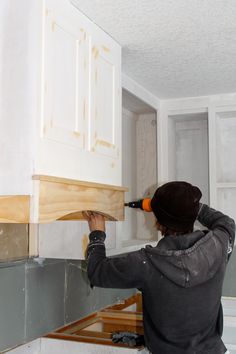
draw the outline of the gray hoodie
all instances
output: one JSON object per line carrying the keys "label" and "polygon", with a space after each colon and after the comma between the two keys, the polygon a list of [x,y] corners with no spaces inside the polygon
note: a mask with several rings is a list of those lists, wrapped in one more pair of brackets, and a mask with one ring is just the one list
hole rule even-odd
{"label": "gray hoodie", "polygon": [[93,231],[90,235],[90,243],[88,247],[88,275],[92,285],[111,288],[138,288],[143,294],[143,314],[145,341],[148,348],[153,354],[220,354],[225,353],[226,349],[221,339],[223,327],[223,318],[221,302],[222,286],[227,263],[233,248],[235,233],[235,225],[233,220],[220,212],[210,208],[206,205],[202,205],[197,219],[208,229],[204,231],[197,231],[188,234],[177,236],[172,235],[164,237],[154,248],[150,246],[122,257],[112,258],[106,257],[104,243],[105,233],[98,231]]}

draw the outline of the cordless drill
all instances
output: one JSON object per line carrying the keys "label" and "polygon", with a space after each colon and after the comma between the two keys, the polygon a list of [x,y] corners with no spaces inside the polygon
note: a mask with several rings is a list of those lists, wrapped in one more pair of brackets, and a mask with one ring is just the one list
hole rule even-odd
{"label": "cordless drill", "polygon": [[152,211],[151,203],[151,199],[149,198],[144,198],[139,200],[126,203],[125,202],[125,206],[127,206],[131,208],[138,208],[145,211],[150,212]]}

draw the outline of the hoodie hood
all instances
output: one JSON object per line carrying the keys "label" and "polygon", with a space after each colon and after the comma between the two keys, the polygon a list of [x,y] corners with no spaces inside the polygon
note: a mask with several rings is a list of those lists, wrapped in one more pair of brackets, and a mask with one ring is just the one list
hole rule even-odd
{"label": "hoodie hood", "polygon": [[193,287],[205,282],[213,277],[221,266],[224,261],[226,266],[225,248],[228,246],[222,242],[212,231],[195,231],[195,232],[183,235],[175,236],[166,236],[160,241],[156,247],[147,246],[145,249],[146,254],[152,264],[164,275],[171,281],[182,287]]}

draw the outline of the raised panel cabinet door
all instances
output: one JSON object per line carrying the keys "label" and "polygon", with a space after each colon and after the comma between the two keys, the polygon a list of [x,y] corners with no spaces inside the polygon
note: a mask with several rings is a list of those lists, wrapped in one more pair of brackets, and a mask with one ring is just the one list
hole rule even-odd
{"label": "raised panel cabinet door", "polygon": [[44,35],[44,51],[43,70],[44,78],[43,117],[43,129],[42,133],[44,138],[75,147],[81,149],[86,149],[86,142],[85,131],[87,123],[87,115],[89,79],[88,59],[89,57],[89,37],[79,20],[78,11],[68,3],[61,0],[57,10],[55,5],[50,8],[50,4],[55,2],[46,0]]}
{"label": "raised panel cabinet door", "polygon": [[217,152],[217,170],[216,168],[217,176],[217,183],[236,183],[236,167],[234,161],[236,154],[236,107],[235,105],[234,110],[230,111],[220,112],[216,112],[216,130]]}
{"label": "raised panel cabinet door", "polygon": [[91,38],[91,93],[90,100],[91,104],[90,121],[90,129],[89,134],[91,151],[97,154],[104,155],[114,159],[113,163],[116,164],[115,159],[119,159],[120,151],[121,127],[121,73],[120,46],[108,36],[104,33],[93,32]]}
{"label": "raised panel cabinet door", "polygon": [[236,198],[236,167],[235,163],[236,147],[236,105],[231,106],[221,107],[216,107],[215,118],[215,127],[216,131],[215,138],[216,144],[215,155],[216,177],[216,207],[224,213],[236,220],[236,214],[235,208]]}

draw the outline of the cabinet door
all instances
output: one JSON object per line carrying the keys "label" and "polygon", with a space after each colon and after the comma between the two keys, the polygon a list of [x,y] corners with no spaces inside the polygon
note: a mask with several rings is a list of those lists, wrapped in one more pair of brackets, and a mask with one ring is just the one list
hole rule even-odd
{"label": "cabinet door", "polygon": [[85,181],[114,185],[121,185],[121,159],[120,155],[121,125],[120,107],[121,103],[120,91],[121,81],[121,53],[120,46],[110,37],[75,8],[69,0],[46,0],[44,33],[43,70],[43,92],[41,132],[41,137],[39,145],[38,164],[36,162],[36,173]]}
{"label": "cabinet door", "polygon": [[92,33],[91,60],[91,112],[90,121],[91,125],[90,136],[91,148],[93,152],[115,158],[119,157],[120,125],[121,104],[120,95],[120,48],[111,38],[101,33]]}
{"label": "cabinet door", "polygon": [[89,37],[85,30],[81,28],[76,20],[76,16],[75,9],[68,12],[61,13],[53,9],[46,9],[45,22],[45,30],[44,39],[45,43],[44,50],[44,101],[43,124],[43,134],[44,138],[75,147],[81,149],[85,149],[85,130],[87,122],[87,110],[86,112],[88,93],[88,77]]}
{"label": "cabinet door", "polygon": [[236,213],[235,209],[236,201],[236,167],[235,163],[236,147],[236,105],[231,107],[221,107],[217,109],[215,114],[216,144],[215,156],[216,174],[216,204],[219,209],[230,216],[236,219]]}

